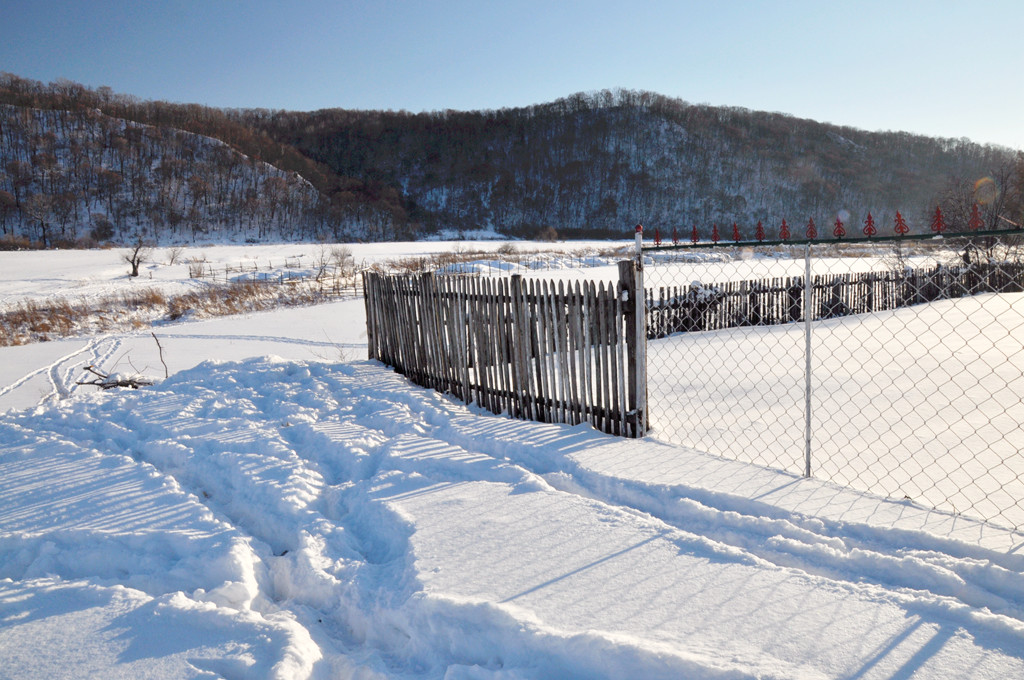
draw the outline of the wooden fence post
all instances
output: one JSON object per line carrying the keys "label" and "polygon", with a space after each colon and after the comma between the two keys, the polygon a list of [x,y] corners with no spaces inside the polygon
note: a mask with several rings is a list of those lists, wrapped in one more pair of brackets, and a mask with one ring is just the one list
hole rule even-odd
{"label": "wooden fence post", "polygon": [[512,375],[514,388],[518,402],[517,416],[533,420],[535,417],[532,400],[533,388],[531,380],[530,363],[530,334],[529,330],[530,318],[521,275],[516,274],[511,277],[510,285],[513,338],[511,359],[513,363]]}
{"label": "wooden fence post", "polygon": [[627,411],[632,427],[632,436],[636,438],[644,437],[648,427],[647,399],[646,302],[643,281],[642,254],[635,260],[626,260],[618,262],[620,282],[627,299],[622,307],[624,314],[625,332],[627,343],[629,379],[627,393]]}
{"label": "wooden fence post", "polygon": [[364,302],[366,317],[368,359],[372,360],[379,359],[377,348],[376,338],[379,331],[375,314],[375,306],[377,298],[375,286],[375,274],[367,271],[362,272],[364,292]]}

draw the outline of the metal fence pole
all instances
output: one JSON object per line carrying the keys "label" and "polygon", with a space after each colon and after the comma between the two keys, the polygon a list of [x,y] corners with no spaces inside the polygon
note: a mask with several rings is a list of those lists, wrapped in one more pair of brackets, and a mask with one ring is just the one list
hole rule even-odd
{"label": "metal fence pole", "polygon": [[[749,463],[778,468],[878,495],[998,523],[1019,531],[1024,525],[1024,358],[1018,339],[1024,324],[1024,230],[912,236],[897,232],[897,237],[853,239],[791,242],[723,243],[717,230],[711,243],[643,248],[647,298],[650,392],[647,404],[657,437]],[[707,325],[691,323],[692,317],[707,312]],[[716,256],[670,257],[688,251]],[[706,279],[682,292],[705,271]]]}
{"label": "metal fence pole", "polygon": [[637,359],[636,357],[637,375],[637,438],[645,437],[648,429],[647,382],[647,336],[646,303],[643,262],[643,257],[641,252],[636,259],[634,306],[635,304]]}
{"label": "metal fence pole", "polygon": [[636,356],[635,360],[636,374],[636,408],[637,413],[635,437],[640,438],[646,436],[648,426],[647,389],[647,334],[646,301],[643,263],[642,240],[643,226],[637,223],[635,231],[636,235],[636,253],[634,269],[635,284],[633,298],[635,322],[635,338]]}
{"label": "metal fence pole", "polygon": [[805,328],[805,461],[804,476],[809,478],[811,474],[812,413],[812,318],[813,314],[812,303],[812,295],[813,291],[811,257],[811,243],[805,245],[804,306]]}

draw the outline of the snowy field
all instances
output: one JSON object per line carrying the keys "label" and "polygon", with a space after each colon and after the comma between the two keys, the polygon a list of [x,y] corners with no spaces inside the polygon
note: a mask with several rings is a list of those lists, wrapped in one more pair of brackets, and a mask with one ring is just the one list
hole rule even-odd
{"label": "snowy field", "polygon": [[[925,505],[985,518],[1009,526],[1024,527],[1024,356],[1019,332],[1024,326],[1024,293],[971,297],[812,324],[812,475],[893,498],[909,498]],[[805,464],[805,333],[803,323],[678,334],[649,342],[649,390],[655,437],[728,457],[801,473]]]}
{"label": "snowy field", "polygon": [[[949,511],[962,512],[1013,527],[1024,527],[1024,355],[1020,350],[1024,318],[1024,293],[1009,292],[938,300],[899,309],[813,322],[810,326],[811,365],[811,469],[814,476],[889,497],[904,498]],[[656,437],[736,459],[801,473],[805,465],[806,340],[804,323],[678,334],[649,342],[649,392]],[[658,262],[645,271],[649,287],[699,280],[707,284],[733,280],[774,280],[803,275],[805,263],[800,257],[749,257],[720,262]],[[894,263],[884,250],[851,258],[813,257],[814,276],[892,269]],[[906,265],[926,271],[941,263],[960,263],[958,251],[938,249],[906,258]]]}
{"label": "snowy field", "polygon": [[[268,278],[274,278],[281,274],[312,272],[321,257],[331,258],[332,244],[293,243],[266,245],[216,245],[183,247],[170,264],[172,248],[154,247],[151,258],[140,267],[140,277],[128,278],[129,266],[122,259],[125,249],[0,252],[0,307],[26,300],[60,297],[91,299],[147,288],[157,288],[168,294],[185,292],[207,284],[189,277],[191,266],[201,262],[203,270],[212,271],[223,283],[225,266],[233,270],[228,276],[235,276],[237,268],[251,269]],[[565,257],[546,258],[543,270],[577,268],[578,255],[630,247],[630,242],[584,241],[567,243],[472,241],[425,241],[416,242],[345,244],[354,266],[361,267],[383,262],[511,248],[529,262],[531,253],[553,250],[565,252]],[[511,271],[495,259],[484,258],[461,267],[463,271],[496,274]],[[596,258],[587,265],[606,265],[601,277],[616,276],[613,258]]]}
{"label": "snowy field", "polygon": [[[412,385],[386,368],[366,360],[363,302],[351,301],[159,327],[169,379],[149,330],[0,349],[0,537],[0,678],[429,678],[506,680],[528,678],[1024,678],[1024,534],[655,440],[619,440],[583,426],[540,425],[492,416]],[[2,254],[0,291],[12,297],[65,294],[68,286],[102,296],[130,284],[108,250],[56,262],[34,253]],[[151,388],[102,392],[75,384],[85,364],[158,378]],[[156,268],[169,286],[190,284]]]}

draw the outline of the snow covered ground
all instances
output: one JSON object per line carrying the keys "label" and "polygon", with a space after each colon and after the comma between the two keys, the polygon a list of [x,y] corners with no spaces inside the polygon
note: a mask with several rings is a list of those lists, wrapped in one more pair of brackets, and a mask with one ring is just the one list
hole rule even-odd
{"label": "snow covered ground", "polygon": [[[332,244],[286,243],[267,245],[215,245],[182,247],[171,264],[171,248],[155,248],[135,279],[128,277],[129,267],[122,258],[127,249],[0,252],[0,307],[25,300],[64,297],[72,299],[92,299],[147,288],[158,288],[166,294],[186,292],[206,283],[189,277],[190,266],[200,263],[205,271],[212,271],[222,283],[226,266],[233,270],[228,276],[234,278],[237,267],[252,268],[272,279],[281,273],[311,271],[319,259],[331,257]],[[565,251],[565,258],[549,257],[544,270],[575,267],[580,260],[572,254],[612,250],[630,246],[628,242],[586,241],[559,243],[520,241],[425,241],[415,242],[348,244],[353,264],[360,267],[380,262],[481,251],[485,252],[511,248],[528,260],[531,254],[540,251]],[[485,259],[462,267],[467,271],[495,274],[505,270],[497,261]],[[615,277],[614,260],[602,275]],[[602,260],[587,265],[606,264]]]}
{"label": "snow covered ground", "polygon": [[[962,511],[1010,526],[1024,527],[1024,359],[1018,330],[1024,325],[1024,293],[973,296],[855,317],[813,323],[812,466],[813,475],[894,498],[907,497],[933,507]],[[708,452],[801,473],[804,469],[805,405],[805,330],[802,323],[672,335],[649,343],[649,390],[656,437],[701,448]]]}
{"label": "snow covered ground", "polygon": [[[84,364],[163,378],[163,365],[148,331],[0,349],[0,457],[0,677],[307,678],[999,678],[1024,677],[1024,534],[661,442],[615,439],[583,426],[542,425],[495,417],[415,386],[365,356],[363,305],[355,301],[164,326],[157,330],[171,376],[151,388],[102,392],[73,384]],[[80,280],[86,271],[53,274]]]}

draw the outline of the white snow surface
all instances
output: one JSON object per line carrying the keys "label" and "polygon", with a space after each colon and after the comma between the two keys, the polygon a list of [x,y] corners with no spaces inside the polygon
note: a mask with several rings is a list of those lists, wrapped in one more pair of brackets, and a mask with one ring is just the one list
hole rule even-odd
{"label": "white snow surface", "polygon": [[[93,337],[0,349],[0,499],[0,678],[487,678],[1024,678],[1024,534],[653,440],[619,440],[584,426],[546,425],[497,417],[419,387],[365,356],[363,302],[352,301],[158,328],[170,375],[167,379],[149,332]],[[74,384],[84,363],[158,378],[152,388],[102,391]]]}
{"label": "white snow surface", "polygon": [[[225,280],[225,267],[231,268],[228,279],[240,278],[255,269],[258,277],[276,278],[281,273],[308,273],[322,257],[330,259],[332,244],[282,243],[258,245],[233,245],[215,244],[181,247],[174,263],[170,264],[172,248],[154,248],[149,258],[141,265],[139,278],[128,278],[129,268],[122,256],[131,250],[123,248],[88,250],[0,251],[0,310],[12,303],[58,297],[74,300],[97,298],[155,287],[169,294],[186,292],[205,285],[204,281],[190,278],[190,267],[202,265],[203,270],[212,272],[221,283]],[[627,248],[630,242],[600,241],[583,241],[564,243],[520,241],[423,241],[343,244],[351,253],[353,265],[360,267],[391,260],[481,251],[486,252],[511,247],[525,258],[538,251],[566,251],[565,261],[546,262],[544,269],[576,266],[570,255],[574,253]],[[508,271],[508,266],[497,261],[486,260],[461,267],[459,271],[498,274]],[[586,266],[608,265],[602,275],[605,279],[617,277],[613,258],[594,258]]]}

